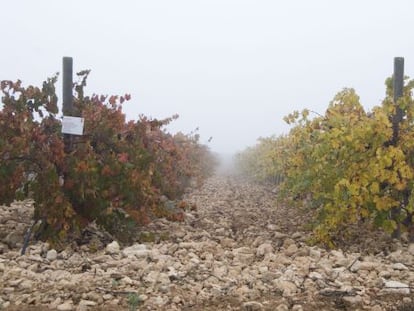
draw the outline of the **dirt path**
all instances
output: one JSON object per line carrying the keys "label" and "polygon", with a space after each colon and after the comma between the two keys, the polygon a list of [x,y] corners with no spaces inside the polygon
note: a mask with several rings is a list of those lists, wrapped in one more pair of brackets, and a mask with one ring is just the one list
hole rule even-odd
{"label": "dirt path", "polygon": [[[309,234],[303,229],[309,215],[277,203],[273,189],[230,176],[213,176],[202,188],[187,194],[187,200],[196,204],[197,210],[187,212],[185,223],[171,223],[161,219],[146,228],[145,236],[156,238],[127,247],[120,247],[115,241],[99,251],[94,244],[55,252],[42,243],[31,245],[26,255],[20,256],[18,247],[31,213],[30,204],[15,204],[10,208],[0,207],[0,305],[9,310],[152,310],[374,310],[410,310],[413,305],[411,289],[414,285],[414,246],[397,244],[385,252],[378,246],[375,253],[337,250],[331,251],[305,245]],[[397,302],[405,306],[397,307]]]}

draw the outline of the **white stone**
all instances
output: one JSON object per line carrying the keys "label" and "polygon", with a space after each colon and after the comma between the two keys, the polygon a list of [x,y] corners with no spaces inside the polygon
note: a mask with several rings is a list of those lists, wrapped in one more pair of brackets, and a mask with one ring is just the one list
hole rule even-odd
{"label": "white stone", "polygon": [[150,271],[143,279],[143,281],[147,283],[154,284],[158,281],[159,275],[160,273],[156,271]]}
{"label": "white stone", "polygon": [[122,254],[126,257],[146,258],[147,257],[150,255],[151,251],[146,248],[148,247],[144,244],[135,244],[122,250]]}
{"label": "white stone", "polygon": [[228,269],[226,265],[221,265],[223,266],[216,266],[213,268],[213,272],[212,274],[219,279],[220,279],[226,276],[228,272]]}
{"label": "white stone", "polygon": [[145,301],[148,300],[148,296],[144,294],[140,294],[139,296],[139,300],[141,301]]}
{"label": "white stone", "polygon": [[363,303],[363,300],[361,296],[357,295],[355,296],[346,296],[342,298],[344,302],[348,304],[353,306],[358,305]]}
{"label": "white stone", "polygon": [[233,253],[235,262],[239,262],[243,264],[251,264],[254,260],[254,255],[252,251],[249,247],[242,247],[234,249],[233,249],[232,253]]}
{"label": "white stone", "polygon": [[118,242],[117,241],[113,241],[106,246],[105,251],[108,254],[118,254],[120,251],[120,246]]}
{"label": "white stone", "polygon": [[98,304],[94,301],[88,300],[81,300],[79,304],[79,305],[86,306],[94,306]]}
{"label": "white stone", "polygon": [[289,257],[293,255],[298,251],[298,246],[297,248],[296,244],[292,244],[290,245],[289,245],[285,251],[284,250],[285,255]]}
{"label": "white stone", "polygon": [[275,311],[288,311],[289,309],[289,307],[287,305],[283,304],[279,304],[275,309]]}
{"label": "white stone", "polygon": [[286,238],[283,243],[283,247],[286,249],[290,246],[295,244],[296,243],[295,240],[294,240],[291,238]]}
{"label": "white stone", "polygon": [[34,283],[32,281],[28,280],[24,280],[23,282],[19,284],[19,288],[22,289],[32,289]]}
{"label": "white stone", "polygon": [[393,293],[408,294],[410,293],[410,290],[409,285],[398,281],[390,280],[384,282],[384,290],[387,292]]}
{"label": "white stone", "polygon": [[73,303],[71,302],[65,302],[65,303],[58,305],[57,308],[58,311],[69,311],[73,310]]}
{"label": "white stone", "polygon": [[313,271],[309,273],[309,278],[313,280],[316,280],[323,279],[323,276],[319,273],[315,271]]}
{"label": "white stone", "polygon": [[1,307],[5,309],[9,307],[11,303],[9,302],[11,301],[4,301],[6,302],[2,303]]}
{"label": "white stone", "polygon": [[242,306],[243,310],[250,311],[259,311],[263,309],[263,305],[260,303],[256,301],[250,301],[248,302],[244,302]]}
{"label": "white stone", "polygon": [[52,249],[48,251],[46,255],[46,259],[50,261],[53,261],[57,259],[57,251],[53,249]]}
{"label": "white stone", "polygon": [[371,271],[377,268],[378,267],[378,263],[376,262],[367,261],[363,261],[361,262],[357,262],[356,265],[358,268],[358,270],[364,270]]}
{"label": "white stone", "polygon": [[155,305],[160,306],[160,307],[165,305],[168,301],[168,297],[167,297],[158,296],[154,298],[153,301]]}
{"label": "white stone", "polygon": [[292,282],[284,280],[279,280],[281,279],[277,280],[276,280],[273,282],[277,289],[278,288],[283,293],[283,297],[291,297],[295,295],[297,291],[297,289],[296,285]]}
{"label": "white stone", "polygon": [[260,266],[259,265],[258,270],[260,274],[264,274],[268,272],[269,270],[270,269],[266,266]]}
{"label": "white stone", "polygon": [[303,311],[304,310],[302,306],[303,305],[294,305],[291,310],[294,311]]}
{"label": "white stone", "polygon": [[178,295],[176,296],[174,296],[172,300],[173,303],[178,304],[182,301],[182,298]]}
{"label": "white stone", "polygon": [[105,294],[101,297],[106,301],[106,300],[110,300],[114,297],[110,294]]}
{"label": "white stone", "polygon": [[261,257],[269,253],[272,253],[274,250],[273,246],[269,243],[264,243],[257,247],[256,254],[256,256]]}
{"label": "white stone", "polygon": [[411,243],[408,247],[408,252],[412,255],[414,255],[414,243]]}
{"label": "white stone", "polygon": [[395,263],[392,265],[392,269],[397,270],[409,270],[408,267],[407,268],[404,264],[400,263]]}
{"label": "white stone", "polygon": [[315,260],[317,261],[320,260],[321,256],[321,251],[315,248],[310,248],[309,252],[309,256]]}

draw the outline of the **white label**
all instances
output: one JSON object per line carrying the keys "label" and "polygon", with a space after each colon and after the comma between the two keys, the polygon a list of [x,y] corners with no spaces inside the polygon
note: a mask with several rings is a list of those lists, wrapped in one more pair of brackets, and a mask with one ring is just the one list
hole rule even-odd
{"label": "white label", "polygon": [[84,119],[85,118],[67,116],[63,116],[62,125],[62,133],[66,134],[77,135],[83,135]]}

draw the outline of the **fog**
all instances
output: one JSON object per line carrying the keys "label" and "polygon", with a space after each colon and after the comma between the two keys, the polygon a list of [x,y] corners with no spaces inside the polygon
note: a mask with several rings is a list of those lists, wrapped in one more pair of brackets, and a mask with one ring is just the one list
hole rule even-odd
{"label": "fog", "polygon": [[394,56],[406,57],[405,73],[414,77],[414,45],[412,25],[414,2],[407,0],[367,0],[363,1],[301,0],[286,1],[270,0],[192,0],[111,1],[93,0],[84,1],[16,0],[2,2],[0,24],[2,31],[0,66],[0,79],[22,79],[24,84],[38,84],[61,69],[62,56],[73,56],[75,70],[92,69],[87,90],[91,93],[114,94],[132,93],[132,101],[125,105],[124,110],[129,119],[136,119],[140,113],[160,119],[178,113],[181,117],[168,128],[172,131],[192,132],[198,127],[202,143],[207,143],[214,152],[230,155],[254,144],[258,137],[286,133],[289,129],[282,119],[289,112],[306,108],[323,113],[333,96],[344,87],[354,87],[367,109],[379,104],[385,93],[384,80],[392,74]]}

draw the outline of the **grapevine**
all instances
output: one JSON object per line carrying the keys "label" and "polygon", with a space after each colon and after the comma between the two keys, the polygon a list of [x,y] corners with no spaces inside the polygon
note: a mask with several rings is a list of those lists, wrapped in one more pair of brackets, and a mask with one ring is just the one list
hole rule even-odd
{"label": "grapevine", "polygon": [[[317,211],[318,216],[314,221],[314,231],[315,239],[334,248],[336,238],[346,232],[349,225],[368,222],[398,236],[402,229],[414,240],[413,214],[414,210],[414,160],[414,104],[412,93],[414,82],[407,78],[403,96],[397,103],[404,115],[396,135],[391,122],[396,112],[396,106],[393,101],[392,79],[386,79],[386,96],[382,104],[367,112],[361,104],[358,96],[353,89],[344,89],[336,95],[323,115],[310,116],[309,110],[292,113],[284,119],[293,126],[288,135],[267,139],[261,139],[258,145],[247,150],[239,156],[240,166],[246,174],[264,179],[278,173],[285,177],[280,189],[281,197],[310,200],[309,205]],[[250,161],[253,157],[258,161]]]}
{"label": "grapevine", "polygon": [[182,220],[183,212],[166,213],[161,197],[173,200],[179,199],[193,181],[200,183],[212,172],[215,161],[207,146],[199,144],[198,135],[170,134],[163,129],[178,116],[161,120],[141,116],[135,121],[127,121],[121,105],[130,100],[130,94],[121,96],[85,95],[85,88],[89,70],[78,73],[79,82],[74,85],[74,100],[75,114],[85,119],[84,135],[73,137],[71,150],[65,148],[56,92],[57,74],[44,82],[41,88],[33,86],[23,87],[21,81],[1,81],[2,105],[0,114],[0,204],[9,204],[16,200],[33,199],[35,208],[34,219],[41,224],[36,235],[57,245],[78,236],[83,227],[92,222],[96,222],[115,235],[119,229],[115,220],[124,217],[132,219],[136,225],[149,223],[152,218],[165,216],[175,220]]}

